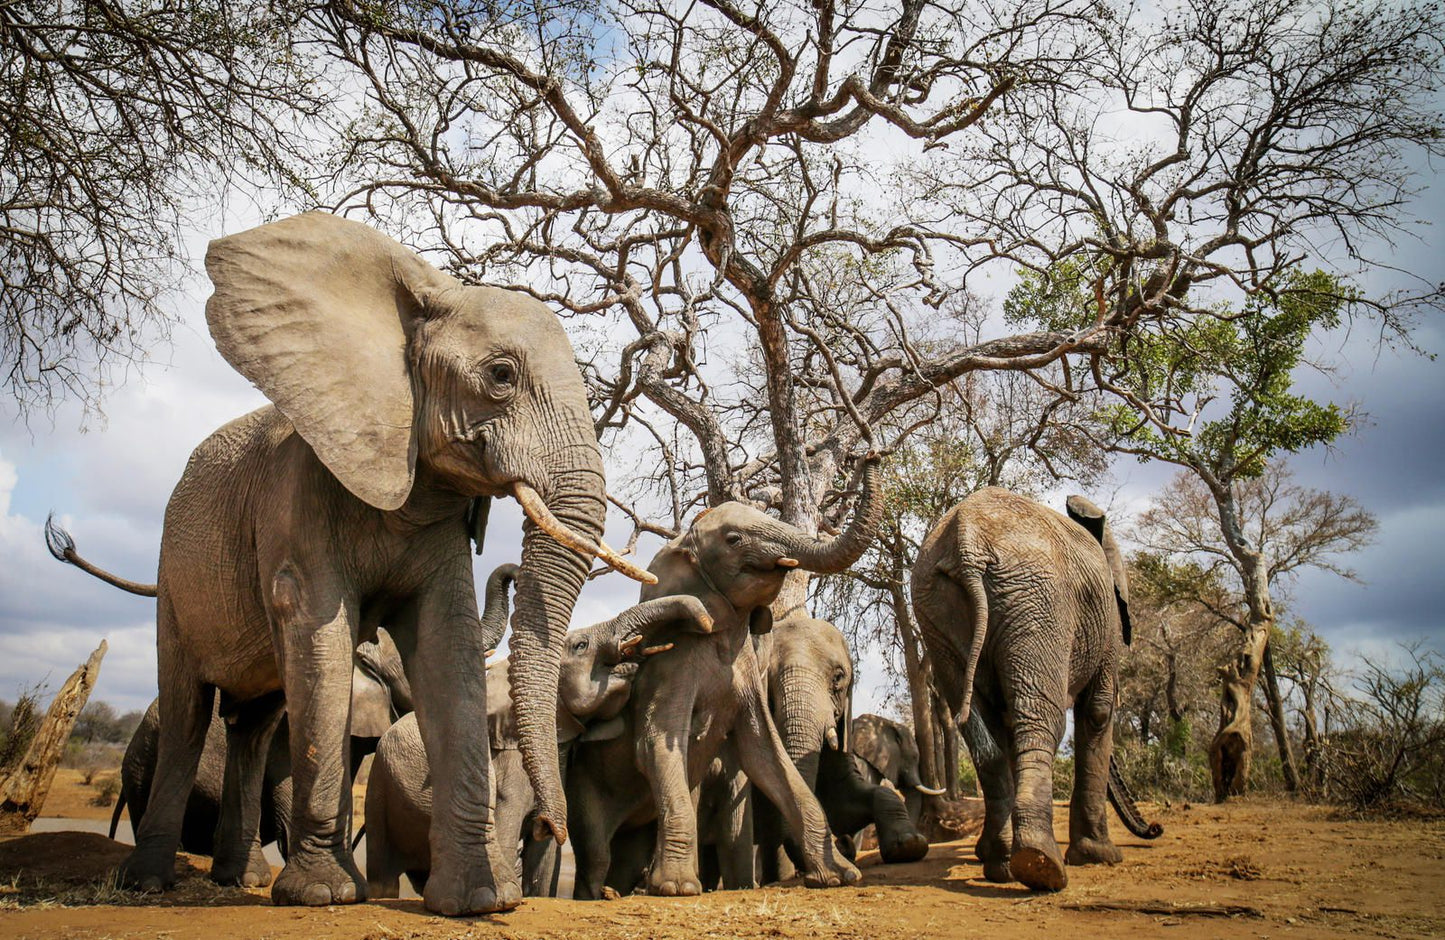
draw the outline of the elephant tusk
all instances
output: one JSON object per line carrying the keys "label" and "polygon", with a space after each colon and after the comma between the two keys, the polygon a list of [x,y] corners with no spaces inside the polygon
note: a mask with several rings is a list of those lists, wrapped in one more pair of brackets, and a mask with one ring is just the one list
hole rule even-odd
{"label": "elephant tusk", "polygon": [[631,637],[623,642],[619,645],[619,651],[623,658],[627,657],[637,650],[644,640],[643,636],[639,634]]}
{"label": "elephant tusk", "polygon": [[800,565],[800,561],[795,558],[784,556],[778,558],[775,563],[777,566],[787,568],[795,568]]}
{"label": "elephant tusk", "polygon": [[668,651],[674,648],[674,643],[670,642],[662,645],[647,647],[642,650],[642,656],[649,657],[664,652]]}
{"label": "elephant tusk", "polygon": [[921,784],[915,784],[915,789],[919,792],[931,796],[943,796],[947,791],[943,788],[931,788]]}
{"label": "elephant tusk", "polygon": [[835,728],[829,726],[826,730],[824,736],[830,748],[834,750],[839,750],[840,746],[837,732]]}
{"label": "elephant tusk", "polygon": [[635,566],[621,558],[616,552],[604,543],[598,545],[567,527],[556,518],[534,488],[519,479],[511,484],[512,494],[531,521],[562,545],[585,555],[597,557],[615,570],[635,580],[648,584],[656,584],[656,576]]}

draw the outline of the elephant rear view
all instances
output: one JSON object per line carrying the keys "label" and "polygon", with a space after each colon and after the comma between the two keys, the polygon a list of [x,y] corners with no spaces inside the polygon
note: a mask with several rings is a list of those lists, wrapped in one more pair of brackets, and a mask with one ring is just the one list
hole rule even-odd
{"label": "elephant rear view", "polygon": [[[1064,864],[1115,863],[1122,857],[1108,836],[1106,813],[1118,660],[1128,621],[1128,587],[1122,560],[1101,512],[1081,497],[1070,498],[1071,519],[1026,498],[996,487],[973,493],[944,517],[925,539],[912,573],[912,596],[923,639],[933,660],[937,685],[962,727],[984,791],[987,815],[977,851],[990,881],[1018,880],[1035,889],[1059,890],[1068,884]],[[1052,828],[1052,765],[1066,727],[1065,710],[1072,701],[1075,721],[1075,781],[1070,807],[1070,841],[1066,858],[1060,856]]]}

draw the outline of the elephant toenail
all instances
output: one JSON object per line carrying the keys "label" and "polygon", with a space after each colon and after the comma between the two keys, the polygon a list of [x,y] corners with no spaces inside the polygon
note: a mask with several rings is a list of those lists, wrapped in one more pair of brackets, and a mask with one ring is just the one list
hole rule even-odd
{"label": "elephant toenail", "polygon": [[332,899],[330,888],[324,884],[314,884],[307,887],[301,897],[303,904],[310,906],[325,906],[330,904]]}

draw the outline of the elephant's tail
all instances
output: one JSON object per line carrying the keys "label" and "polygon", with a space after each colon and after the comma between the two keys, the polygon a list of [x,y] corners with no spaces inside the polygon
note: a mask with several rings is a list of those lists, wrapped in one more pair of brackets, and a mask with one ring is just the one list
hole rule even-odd
{"label": "elephant's tail", "polygon": [[119,795],[112,815],[108,837],[114,841],[117,831],[120,818],[126,803],[124,788]]}
{"label": "elephant's tail", "polygon": [[47,518],[45,529],[45,536],[48,549],[57,560],[75,566],[97,578],[123,590],[140,596],[153,597],[157,596],[157,585],[131,581],[112,574],[86,560],[76,552],[73,538],[55,522],[52,513]]}
{"label": "elephant's tail", "polygon": [[364,821],[363,823],[357,830],[353,838],[350,848],[354,852],[362,840],[365,835],[366,829]]}
{"label": "elephant's tail", "polygon": [[1109,763],[1108,798],[1119,817],[1132,834],[1140,838],[1152,840],[1158,838],[1164,831],[1162,825],[1156,822],[1149,823],[1144,820],[1136,804],[1133,796],[1120,770],[1116,758],[1111,754]]}

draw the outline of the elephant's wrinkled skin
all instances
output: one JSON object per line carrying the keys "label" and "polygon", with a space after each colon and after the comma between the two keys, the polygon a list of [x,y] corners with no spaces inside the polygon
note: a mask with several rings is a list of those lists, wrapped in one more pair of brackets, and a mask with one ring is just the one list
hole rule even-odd
{"label": "elephant's wrinkled skin", "polygon": [[[624,726],[618,716],[626,702],[642,656],[653,654],[668,643],[668,631],[680,628],[706,634],[712,623],[701,603],[687,596],[645,602],[606,622],[567,634],[562,657],[557,700],[558,744],[565,747],[575,740],[604,740],[619,734]],[[398,897],[400,874],[406,873],[418,891],[423,890],[431,867],[427,832],[431,824],[432,797],[429,767],[415,720],[401,719],[382,737],[368,782],[366,798],[367,884],[372,897]],[[488,720],[494,770],[497,844],[514,847],[524,838],[523,823],[534,810],[534,794],[519,761],[516,717],[508,691],[508,659],[488,665]],[[530,895],[551,894],[555,864],[552,840],[526,839],[524,891]]]}
{"label": "elephant's wrinkled skin", "polygon": [[751,637],[772,629],[770,607],[792,566],[820,572],[839,571],[856,561],[876,531],[881,501],[875,485],[876,457],[864,461],[863,492],[852,522],[835,541],[818,540],[743,503],[726,503],[697,517],[688,532],[665,545],[649,565],[659,583],[643,587],[642,596],[690,595],[704,602],[716,625],[711,636],[680,636],[674,649],[652,659],[640,670],[625,715],[630,733],[612,741],[581,744],[574,751],[567,787],[574,810],[574,848],[578,861],[576,897],[597,898],[606,883],[630,889],[641,873],[612,871],[614,835],[630,839],[651,820],[657,819],[655,842],[646,876],[646,891],[658,895],[694,895],[701,892],[698,864],[698,826],[692,794],[718,755],[724,738],[732,734],[739,763],[754,786],[777,804],[802,852],[806,883],[817,887],[858,881],[858,869],[835,852],[823,811],[788,756],[769,713],[762,673]]}
{"label": "elephant's wrinkled skin", "polygon": [[[349,766],[353,775],[393,721],[412,710],[411,694],[397,650],[384,630],[379,630],[378,641],[359,645],[352,680],[352,729]],[[216,716],[211,723],[183,821],[181,847],[192,854],[213,855],[216,846],[226,757],[225,723]],[[128,745],[121,766],[121,792],[112,816],[110,835],[113,839],[122,812],[128,809],[133,829],[138,829],[146,813],[155,770],[160,728],[158,705],[152,702]],[[284,858],[289,852],[287,837],[292,801],[292,792],[288,726],[284,714],[270,744],[261,793],[260,844],[276,841]],[[231,872],[229,878],[251,888],[262,885],[255,872]],[[234,825],[219,834],[222,841],[237,835]],[[212,867],[213,879],[229,877]]]}
{"label": "elephant's wrinkled skin", "polygon": [[[769,641],[768,686],[772,716],[789,754],[803,778],[815,792],[835,836],[850,836],[869,825],[876,824],[881,858],[886,863],[911,862],[925,857],[929,843],[918,831],[898,790],[864,778],[849,756],[853,667],[846,641],[834,623],[811,617],[800,607],[776,621]],[[759,880],[768,883],[787,873],[777,870],[780,835],[775,808],[762,799],[755,812],[760,858]],[[789,846],[789,855],[796,855],[795,846]]]}
{"label": "elephant's wrinkled skin", "polygon": [[[1122,857],[1108,835],[1106,804],[1118,657],[1128,626],[1128,586],[1122,560],[1099,510],[1078,496],[1070,498],[1071,519],[1012,492],[990,487],[971,495],[942,518],[923,543],[912,573],[913,605],[935,669],[936,685],[963,726],[985,796],[986,816],[977,851],[990,881],[1020,880],[1031,888],[1057,890],[1067,886],[1066,864],[1115,863]],[[1066,725],[1064,710],[1072,701],[1075,721],[1075,782],[1070,807],[1070,845],[1061,858],[1052,829],[1052,767]],[[1004,838],[1012,818],[1012,839]]]}
{"label": "elephant's wrinkled skin", "polygon": [[437,813],[431,832],[433,868],[424,898],[428,909],[449,915],[515,907],[521,890],[496,863],[487,803],[491,785],[485,726],[486,695],[469,538],[484,529],[486,498],[511,494],[527,512],[512,645],[522,750],[545,824],[564,837],[566,810],[557,761],[554,702],[561,640],[593,554],[626,569],[599,541],[606,508],[602,461],[572,347],[553,313],[520,292],[464,285],[369,227],[321,213],[307,213],[211,242],[205,264],[216,291],[207,303],[207,321],[220,353],[274,403],[224,426],[196,448],[167,506],[160,557],[157,606],[160,737],[155,784],[135,849],[121,870],[124,883],[150,889],[170,886],[186,802],[219,692],[228,743],[222,815],[240,819],[246,857],[216,862],[259,871],[259,796],[269,739],[284,696],[289,715],[294,790],[290,858],[271,889],[276,903],[317,905],[362,900],[366,889],[345,842],[351,790],[346,766],[352,650],[384,623],[392,632],[414,689],[418,725],[432,755]]}

